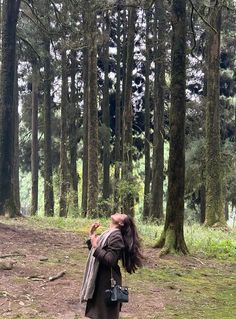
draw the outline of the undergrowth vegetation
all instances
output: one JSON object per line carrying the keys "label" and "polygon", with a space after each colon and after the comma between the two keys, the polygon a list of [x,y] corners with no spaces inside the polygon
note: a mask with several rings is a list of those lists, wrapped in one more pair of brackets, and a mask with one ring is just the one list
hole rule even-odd
{"label": "undergrowth vegetation", "polygon": [[[226,229],[208,228],[196,224],[194,225],[185,225],[185,239],[191,255],[192,254],[205,255],[206,257],[227,260],[236,261],[236,229]],[[94,219],[82,218],[63,218],[55,217],[51,218],[35,217],[30,217],[29,222],[36,226],[45,227],[60,228],[66,230],[74,231],[82,234],[86,237],[90,226],[94,221]],[[158,239],[163,229],[163,225],[159,225],[149,222],[145,223],[137,218],[136,222],[139,232],[144,244],[151,247]],[[109,226],[110,220],[103,218],[100,220],[101,224],[100,233]]]}

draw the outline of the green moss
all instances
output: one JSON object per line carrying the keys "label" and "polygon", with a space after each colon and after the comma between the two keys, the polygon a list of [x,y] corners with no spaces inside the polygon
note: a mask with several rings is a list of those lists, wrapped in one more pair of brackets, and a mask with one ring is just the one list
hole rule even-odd
{"label": "green moss", "polygon": [[155,269],[151,268],[144,268],[140,270],[129,279],[129,285],[134,286],[134,291],[145,291],[145,287],[143,283],[148,281],[166,289],[171,289],[173,296],[173,300],[168,301],[164,310],[156,315],[154,313],[152,318],[167,319],[178,317],[182,319],[190,319],[189,315],[191,314],[191,319],[223,319],[234,319],[236,310],[235,300],[236,298],[236,291],[235,276],[228,270],[224,269],[224,267],[218,269],[205,267],[198,269],[183,269],[174,264],[173,265]]}

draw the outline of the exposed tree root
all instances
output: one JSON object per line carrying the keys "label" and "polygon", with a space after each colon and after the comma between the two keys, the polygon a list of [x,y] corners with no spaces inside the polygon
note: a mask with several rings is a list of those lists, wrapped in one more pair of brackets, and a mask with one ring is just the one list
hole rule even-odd
{"label": "exposed tree root", "polygon": [[159,254],[159,258],[170,253],[175,253],[179,254],[181,253],[186,256],[189,252],[183,237],[182,234],[177,234],[175,229],[172,224],[171,226],[170,224],[169,228],[162,233],[160,238],[157,242],[153,247],[154,248],[162,248]]}

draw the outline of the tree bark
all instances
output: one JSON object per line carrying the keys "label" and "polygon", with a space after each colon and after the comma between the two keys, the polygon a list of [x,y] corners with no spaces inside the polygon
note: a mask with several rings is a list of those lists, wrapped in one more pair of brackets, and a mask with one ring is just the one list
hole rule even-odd
{"label": "tree bark", "polygon": [[51,73],[50,50],[50,39],[45,36],[43,46],[44,44],[44,55],[45,53],[44,60],[44,211],[46,216],[54,216],[54,203],[53,184],[52,161],[52,156],[51,151],[52,153],[51,129],[51,97],[50,93],[51,87]]}
{"label": "tree bark", "polygon": [[97,216],[98,186],[98,121],[97,98],[97,36],[96,13],[93,9],[93,5],[91,1],[88,1],[87,5],[89,6],[88,13],[89,13],[88,24],[89,35],[88,42],[88,66],[89,64],[88,71],[88,113],[88,205],[87,210],[88,216]]}
{"label": "tree bark", "polygon": [[89,103],[89,78],[88,74],[89,70],[89,35],[87,26],[89,22],[88,14],[86,11],[86,0],[83,3],[84,6],[83,11],[83,31],[84,37],[83,60],[83,70],[82,68],[84,88],[83,93],[83,103],[84,101],[83,108],[83,153],[82,174],[82,216],[86,217],[88,208],[88,125]]}
{"label": "tree bark", "polygon": [[150,212],[150,216],[158,219],[162,219],[164,215],[163,212],[163,197],[164,167],[164,98],[165,76],[165,63],[166,47],[165,49],[166,36],[165,36],[167,28],[166,24],[166,14],[163,0],[159,1],[156,1],[155,10],[155,25],[158,20],[158,36],[156,33],[157,28],[154,26],[155,29],[154,32],[156,44],[154,48],[155,60],[155,73],[154,94],[155,98],[154,107],[154,131],[153,154],[152,177],[151,204]]}
{"label": "tree bark", "polygon": [[117,50],[116,73],[117,78],[116,85],[116,93],[115,126],[115,162],[114,185],[114,209],[113,207],[114,212],[119,212],[120,202],[118,186],[118,185],[120,178],[120,173],[121,151],[121,93],[120,89],[121,81],[121,13],[119,9],[118,8],[117,25]]}
{"label": "tree bark", "polygon": [[206,149],[206,213],[205,226],[212,226],[216,224],[225,225],[223,190],[222,187],[221,151],[220,130],[220,115],[219,96],[220,92],[219,79],[220,51],[221,12],[220,4],[216,1],[212,1],[212,6],[210,9],[210,14],[209,23],[216,31],[216,32],[210,28],[208,30],[207,57],[207,101],[206,124],[206,138],[207,142]]}
{"label": "tree bark", "polygon": [[78,183],[77,160],[77,141],[78,139],[76,115],[76,94],[75,77],[77,72],[76,67],[77,69],[76,62],[76,51],[72,49],[71,54],[71,87],[70,85],[71,91],[70,97],[71,103],[70,101],[69,124],[69,143],[70,165],[71,184],[72,190],[72,211],[74,215],[77,215],[78,211]]}
{"label": "tree bark", "polygon": [[[121,151],[120,149],[121,155],[121,160],[123,163],[123,143],[124,145],[123,136],[123,119],[124,105],[126,90],[126,82],[127,62],[127,46],[128,22],[127,11],[124,7],[122,17],[122,21],[121,25],[123,26],[122,35],[123,39],[122,44],[121,56],[122,60],[122,68],[121,72],[122,82],[121,104]],[[121,166],[121,178],[122,176],[122,164]]]}
{"label": "tree bark", "polygon": [[68,163],[67,156],[67,117],[68,109],[67,111],[68,103],[68,90],[67,67],[67,61],[66,50],[63,46],[61,57],[62,76],[61,97],[61,128],[60,151],[60,183],[59,216],[62,217],[67,217],[68,210],[67,199],[68,188],[69,184],[67,170],[67,161]]}
{"label": "tree bark", "polygon": [[185,255],[188,251],[184,238],[183,228],[184,220],[184,193],[185,171],[185,112],[186,104],[185,99],[186,77],[186,0],[173,0],[172,7],[172,51],[171,74],[171,97],[170,120],[170,147],[168,173],[168,192],[166,218],[163,232],[159,241],[156,245],[156,247],[162,247],[161,255],[172,251],[183,252]]}
{"label": "tree bark", "polygon": [[126,74],[125,81],[125,87],[123,109],[123,150],[122,173],[122,179],[125,184],[125,191],[123,195],[123,211],[127,214],[134,216],[134,198],[133,194],[131,190],[133,183],[133,176],[132,153],[133,142],[132,139],[132,134],[133,114],[131,97],[132,95],[132,79],[133,61],[134,45],[135,29],[136,13],[135,8],[131,8],[129,11],[128,25],[127,46]]}
{"label": "tree bark", "polygon": [[31,152],[31,179],[32,183],[31,188],[31,215],[35,215],[37,213],[38,207],[38,177],[39,161],[38,152],[39,148],[38,143],[38,107],[39,91],[38,93],[39,87],[39,66],[37,61],[36,59],[32,61],[32,120],[31,118],[32,125],[32,129]]}
{"label": "tree bark", "polygon": [[3,0],[2,25],[2,40],[1,73],[0,94],[1,98],[0,107],[0,214],[14,217],[17,213],[17,205],[14,190],[14,175],[15,143],[14,145],[15,137],[15,125],[14,92],[16,52],[16,27],[19,10],[20,1],[12,0]]}
{"label": "tree bark", "polygon": [[[110,193],[110,120],[109,97],[109,46],[110,28],[109,13],[107,13],[105,17],[105,41],[103,58],[104,60],[104,72],[105,76],[103,92],[103,105],[102,109],[103,129],[103,200],[105,201],[109,199]],[[104,211],[109,214],[109,207],[105,203],[104,207]]]}
{"label": "tree bark", "polygon": [[84,47],[83,52],[83,68],[84,90],[84,94],[83,98],[84,102],[83,111],[83,148],[82,181],[82,215],[84,216],[88,215],[87,214],[88,205],[87,207],[88,195],[88,96],[89,92],[88,75],[88,49]]}
{"label": "tree bark", "polygon": [[206,196],[205,184],[202,184],[200,187],[199,194],[200,192],[200,222],[202,225],[205,221],[205,214],[206,202],[206,198],[205,194]]}
{"label": "tree bark", "polygon": [[14,184],[14,195],[16,206],[16,212],[15,216],[20,216],[21,203],[20,202],[20,195],[19,174],[19,116],[18,107],[19,103],[18,92],[19,91],[18,86],[18,65],[17,54],[16,57],[15,67],[14,82],[14,115],[15,119],[14,140],[14,166],[13,164],[14,170],[14,178],[13,176]]}
{"label": "tree bark", "polygon": [[144,201],[143,218],[146,219],[149,217],[150,207],[150,183],[151,179],[150,158],[150,79],[149,81],[150,72],[151,58],[150,56],[151,52],[150,29],[150,24],[151,12],[149,9],[146,13],[146,52],[145,75],[145,95],[144,99],[145,99],[144,103],[145,111],[145,141],[144,145],[145,163],[145,171],[144,194]]}
{"label": "tree bark", "polygon": [[228,202],[225,202],[225,220],[228,221],[229,219],[229,207]]}

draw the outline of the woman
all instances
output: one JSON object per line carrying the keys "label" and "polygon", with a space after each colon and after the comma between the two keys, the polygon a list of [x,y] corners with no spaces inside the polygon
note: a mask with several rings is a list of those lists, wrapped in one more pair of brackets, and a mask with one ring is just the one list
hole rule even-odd
{"label": "woman", "polygon": [[140,250],[140,243],[135,224],[131,216],[123,214],[117,213],[111,216],[111,221],[110,228],[99,236],[96,235],[96,229],[101,225],[98,223],[93,224],[90,230],[90,239],[87,243],[91,250],[87,261],[81,293],[81,302],[87,302],[85,314],[86,317],[94,319],[118,319],[121,306],[122,305],[118,302],[108,306],[105,302],[105,290],[110,289],[111,287],[111,273],[117,284],[121,285],[121,273],[118,265],[118,261],[120,258],[125,269],[129,274],[135,272],[137,268],[141,266],[142,256]]}

